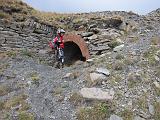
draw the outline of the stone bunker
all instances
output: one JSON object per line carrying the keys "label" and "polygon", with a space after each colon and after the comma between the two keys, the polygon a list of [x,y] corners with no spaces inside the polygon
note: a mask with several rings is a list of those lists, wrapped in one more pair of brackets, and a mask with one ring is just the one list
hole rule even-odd
{"label": "stone bunker", "polygon": [[65,46],[64,51],[64,53],[66,64],[72,64],[74,62],[78,60],[84,61],[88,59],[89,59],[90,56],[89,51],[87,45],[83,39],[82,40],[81,36],[72,34],[66,34],[64,37]]}

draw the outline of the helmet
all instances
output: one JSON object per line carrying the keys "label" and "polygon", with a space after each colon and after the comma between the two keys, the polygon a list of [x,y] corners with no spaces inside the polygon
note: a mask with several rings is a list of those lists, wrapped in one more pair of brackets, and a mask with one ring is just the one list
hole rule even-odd
{"label": "helmet", "polygon": [[57,32],[57,34],[64,33],[66,32],[62,29],[58,29]]}

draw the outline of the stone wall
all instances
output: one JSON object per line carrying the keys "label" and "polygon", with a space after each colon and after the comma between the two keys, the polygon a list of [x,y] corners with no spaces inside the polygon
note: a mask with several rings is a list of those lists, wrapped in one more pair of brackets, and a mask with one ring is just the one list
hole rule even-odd
{"label": "stone wall", "polygon": [[48,41],[56,35],[56,28],[50,25],[47,25],[43,23],[41,23],[33,19],[28,19],[27,21],[23,22],[19,23],[21,22],[16,23],[18,22],[9,23],[3,20],[0,20],[0,49],[3,50],[11,48],[24,48],[31,49],[33,48],[37,50],[46,48],[47,46],[48,48]]}

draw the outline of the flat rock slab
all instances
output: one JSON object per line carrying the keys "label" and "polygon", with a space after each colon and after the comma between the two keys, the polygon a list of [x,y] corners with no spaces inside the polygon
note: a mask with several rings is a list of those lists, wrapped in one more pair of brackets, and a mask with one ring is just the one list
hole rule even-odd
{"label": "flat rock slab", "polygon": [[113,50],[114,52],[118,52],[122,50],[124,48],[124,44],[123,44],[121,45],[120,45],[114,48]]}
{"label": "flat rock slab", "polygon": [[97,68],[96,71],[97,72],[105,75],[108,76],[110,75],[110,71],[108,69],[102,68]]}
{"label": "flat rock slab", "polygon": [[122,118],[118,116],[113,114],[113,115],[110,116],[109,120],[124,120]]}
{"label": "flat rock slab", "polygon": [[97,73],[90,73],[90,77],[92,82],[99,80],[103,80],[107,77],[105,75]]}
{"label": "flat rock slab", "polygon": [[96,100],[112,100],[114,95],[114,91],[112,90],[105,90],[105,91],[100,88],[96,88],[92,87],[94,88],[82,88],[80,91],[81,94],[84,98]]}

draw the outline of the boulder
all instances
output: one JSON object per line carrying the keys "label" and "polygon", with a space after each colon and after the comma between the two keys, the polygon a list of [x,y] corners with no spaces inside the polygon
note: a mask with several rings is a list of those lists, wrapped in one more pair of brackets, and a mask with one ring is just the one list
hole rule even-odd
{"label": "boulder", "polygon": [[95,35],[88,37],[89,40],[93,40],[98,38],[98,36],[96,35]]}
{"label": "boulder", "polygon": [[114,48],[113,50],[114,52],[118,52],[122,50],[124,48],[124,44],[123,44],[121,45],[120,45]]}
{"label": "boulder", "polygon": [[122,118],[118,116],[113,114],[113,115],[110,116],[109,120],[124,120]]}
{"label": "boulder", "polygon": [[102,68],[96,68],[96,72],[103,74],[107,76],[111,75],[110,74],[110,71],[108,69]]}
{"label": "boulder", "polygon": [[100,88],[96,88],[92,87],[94,88],[83,88],[80,90],[80,94],[85,98],[95,100],[112,100],[114,95],[114,91],[112,90],[103,90]]}
{"label": "boulder", "polygon": [[90,77],[92,82],[97,82],[97,80],[100,81],[105,79],[107,77],[105,75],[97,73],[90,73]]}
{"label": "boulder", "polygon": [[89,37],[93,35],[95,33],[91,32],[84,32],[86,33],[82,33],[81,36],[84,37]]}

